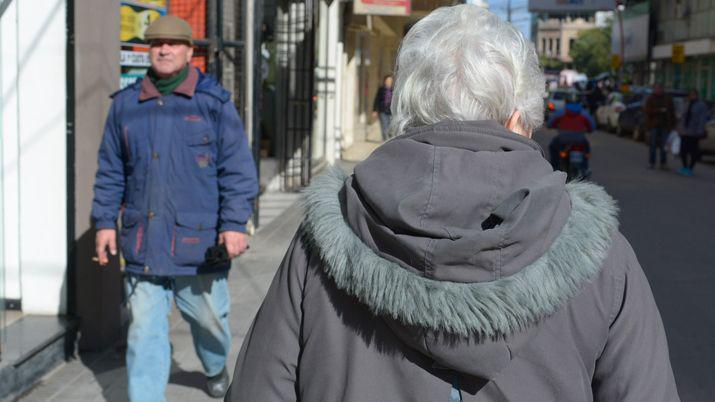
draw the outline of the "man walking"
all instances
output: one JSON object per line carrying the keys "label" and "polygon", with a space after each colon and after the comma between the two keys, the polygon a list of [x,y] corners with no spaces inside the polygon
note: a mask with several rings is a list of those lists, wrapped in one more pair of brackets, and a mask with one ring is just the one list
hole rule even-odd
{"label": "man walking", "polygon": [[697,90],[692,89],[689,94],[689,100],[680,131],[682,142],[680,152],[683,167],[679,169],[678,173],[685,176],[693,176],[693,169],[700,156],[699,145],[699,141],[706,136],[706,126],[709,116],[707,105],[700,99]]}
{"label": "man walking", "polygon": [[667,169],[667,157],[665,149],[665,144],[669,133],[675,124],[675,115],[673,102],[670,96],[664,93],[662,86],[655,83],[652,94],[647,99],[644,107],[646,128],[649,132],[650,136],[649,143],[649,169],[655,168],[656,158],[656,151],[658,151],[660,158],[659,162],[661,169]]}
{"label": "man walking", "polygon": [[[92,215],[96,228],[96,250],[98,263],[104,266],[117,251],[116,222],[121,209],[122,221],[119,242],[126,265],[125,289],[131,313],[126,360],[128,375],[129,396],[132,401],[163,401],[171,364],[168,315],[174,300],[183,317],[190,325],[196,352],[202,363],[207,379],[207,391],[213,397],[223,397],[229,384],[225,365],[231,342],[228,319],[230,303],[227,282],[230,259],[242,254],[247,248],[246,224],[252,212],[252,202],[257,193],[255,166],[235,107],[228,92],[212,79],[189,65],[193,53],[191,28],[185,21],[173,16],[164,16],[152,23],[144,34],[150,45],[151,69],[143,79],[114,94],[99,152],[99,167],[96,177]],[[207,251],[218,244],[225,247],[227,257],[206,259]]]}

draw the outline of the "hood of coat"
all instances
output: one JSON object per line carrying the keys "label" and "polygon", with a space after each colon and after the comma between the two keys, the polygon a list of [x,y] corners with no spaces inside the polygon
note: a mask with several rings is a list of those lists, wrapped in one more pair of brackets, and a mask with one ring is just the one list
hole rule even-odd
{"label": "hood of coat", "polygon": [[586,183],[565,183],[565,174],[553,171],[538,144],[491,121],[472,122],[445,122],[413,129],[381,146],[347,178],[337,167],[317,179],[305,193],[306,217],[303,226],[304,237],[318,250],[326,272],[339,287],[369,307],[373,313],[383,318],[399,338],[443,367],[490,380],[509,364],[515,349],[529,340],[531,325],[555,311],[597,275],[617,226],[615,202],[597,185]]}

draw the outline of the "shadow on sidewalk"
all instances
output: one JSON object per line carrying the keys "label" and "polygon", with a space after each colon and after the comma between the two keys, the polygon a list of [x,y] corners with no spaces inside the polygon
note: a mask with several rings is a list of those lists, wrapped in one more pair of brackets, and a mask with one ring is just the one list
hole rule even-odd
{"label": "shadow on sidewalk", "polygon": [[179,362],[177,362],[172,356],[171,371],[168,383],[198,389],[205,393],[208,396],[206,388],[206,379],[205,374],[201,371],[186,371],[180,368]]}
{"label": "shadow on sidewalk", "polygon": [[95,352],[79,352],[79,359],[85,367],[91,371],[97,384],[101,387],[103,399],[107,401],[118,402],[123,402],[129,400],[127,392],[127,378],[124,357],[126,348],[121,346],[112,348],[99,353]]}

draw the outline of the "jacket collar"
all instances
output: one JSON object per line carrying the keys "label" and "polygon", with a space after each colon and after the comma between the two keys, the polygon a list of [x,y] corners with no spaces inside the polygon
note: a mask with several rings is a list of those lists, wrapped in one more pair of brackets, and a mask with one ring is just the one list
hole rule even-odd
{"label": "jacket collar", "polygon": [[[191,99],[194,95],[199,78],[199,74],[196,68],[189,68],[189,73],[187,77],[172,93],[183,95]],[[161,94],[148,76],[146,74],[141,83],[140,89],[139,100],[141,102],[154,98],[161,97]]]}
{"label": "jacket collar", "polygon": [[345,220],[340,194],[347,178],[339,168],[334,167],[325,174],[317,178],[304,193],[303,205],[305,210],[302,232],[309,244],[317,248],[323,268],[339,288],[361,301],[375,314],[393,318],[404,325],[445,332],[462,337],[477,335],[480,339],[501,338],[525,329],[542,318],[553,313],[598,275],[618,226],[616,202],[601,187],[587,182],[571,182],[565,186],[572,208],[566,225],[546,253],[514,275],[487,282],[463,283],[435,280],[410,272],[393,261],[381,257],[358,237]]}

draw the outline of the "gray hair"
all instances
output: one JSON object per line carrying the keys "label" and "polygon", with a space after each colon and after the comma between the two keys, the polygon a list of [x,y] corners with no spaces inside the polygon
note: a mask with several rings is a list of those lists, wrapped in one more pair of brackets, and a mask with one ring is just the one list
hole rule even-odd
{"label": "gray hair", "polygon": [[394,135],[402,134],[409,127],[431,124],[446,120],[495,120],[504,125],[515,111],[519,111],[522,125],[528,132],[543,124],[543,99],[545,90],[544,79],[534,47],[519,31],[490,12],[474,5],[459,5],[437,9],[415,24],[409,31],[402,42],[397,56],[394,94],[391,109],[393,116],[391,130]]}

